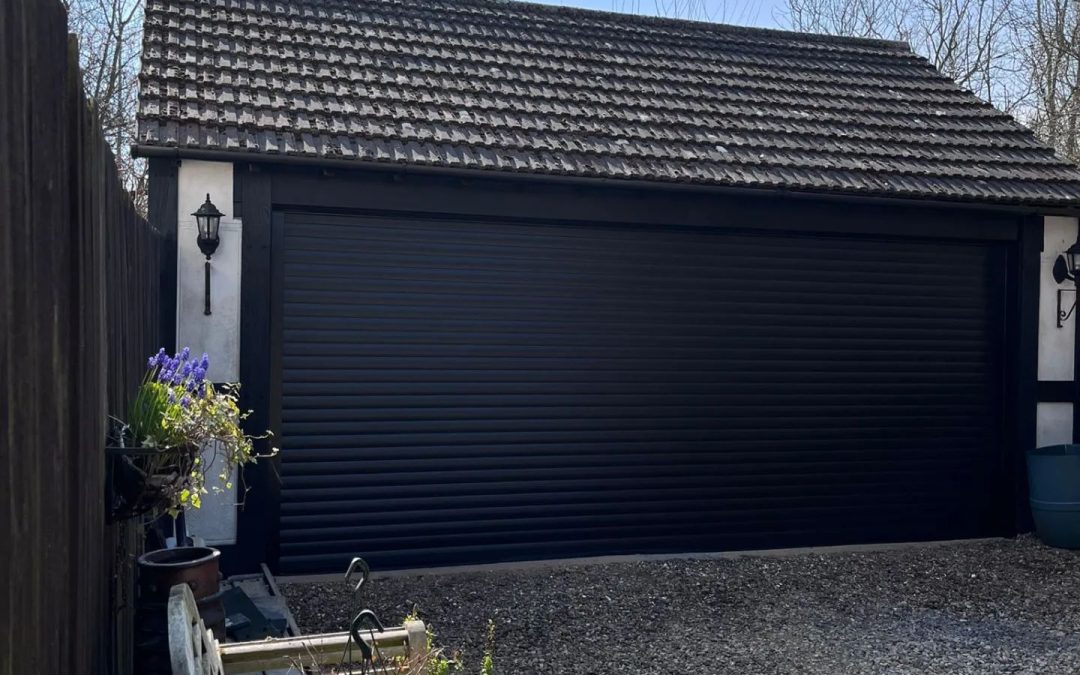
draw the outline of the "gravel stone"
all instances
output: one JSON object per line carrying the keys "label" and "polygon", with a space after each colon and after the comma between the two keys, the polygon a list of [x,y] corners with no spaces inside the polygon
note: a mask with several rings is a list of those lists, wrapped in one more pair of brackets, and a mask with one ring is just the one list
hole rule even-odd
{"label": "gravel stone", "polygon": [[[460,651],[476,673],[489,617],[497,623],[496,672],[500,675],[557,674],[856,674],[1080,674],[1080,553],[1052,549],[1027,536],[1020,538],[869,552],[834,552],[708,560],[688,559],[558,565],[493,571],[376,577],[365,591],[364,604],[395,624],[416,605],[444,648]],[[342,630],[359,607],[348,585],[336,583],[284,583],[283,591],[299,625],[307,633]]]}

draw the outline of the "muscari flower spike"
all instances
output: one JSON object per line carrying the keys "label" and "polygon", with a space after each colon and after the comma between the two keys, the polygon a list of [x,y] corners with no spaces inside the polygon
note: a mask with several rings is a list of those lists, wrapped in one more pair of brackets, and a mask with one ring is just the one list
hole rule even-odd
{"label": "muscari flower spike", "polygon": [[167,359],[166,353],[164,348],[160,348],[157,353],[148,359],[148,368],[153,368],[162,365]]}
{"label": "muscari flower spike", "polygon": [[157,378],[158,381],[164,383],[171,380],[171,374],[168,367],[168,362],[161,367],[158,373]]}

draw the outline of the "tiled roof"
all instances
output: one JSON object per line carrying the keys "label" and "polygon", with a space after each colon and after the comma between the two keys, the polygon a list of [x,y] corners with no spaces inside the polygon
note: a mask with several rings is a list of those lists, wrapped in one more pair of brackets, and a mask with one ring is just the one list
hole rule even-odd
{"label": "tiled roof", "polygon": [[498,0],[147,0],[137,145],[563,175],[1042,205],[1080,205],[1080,170],[1058,158],[1015,121],[953,84],[902,44],[639,17]]}

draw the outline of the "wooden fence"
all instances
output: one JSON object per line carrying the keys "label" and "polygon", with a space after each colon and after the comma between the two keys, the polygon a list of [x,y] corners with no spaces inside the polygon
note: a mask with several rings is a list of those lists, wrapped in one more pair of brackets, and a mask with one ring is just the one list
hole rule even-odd
{"label": "wooden fence", "polygon": [[58,0],[0,0],[0,543],[0,675],[35,673],[97,673],[130,671],[132,569],[139,533],[134,526],[107,526],[104,516],[104,439],[107,414],[119,412],[141,376],[146,356],[157,349],[160,329],[158,272],[162,241],[133,210],[117,178],[112,157],[85,102],[79,84],[76,45],[68,38],[65,15]]}

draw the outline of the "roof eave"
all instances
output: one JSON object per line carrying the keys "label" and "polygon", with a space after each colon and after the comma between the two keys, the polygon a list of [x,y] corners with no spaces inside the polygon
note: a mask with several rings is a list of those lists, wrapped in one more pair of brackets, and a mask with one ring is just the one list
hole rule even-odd
{"label": "roof eave", "polygon": [[526,172],[431,166],[401,163],[367,162],[357,160],[239,151],[148,145],[132,145],[131,150],[132,157],[143,158],[159,157],[237,163],[256,163],[398,173],[410,173],[478,179],[520,180],[628,189],[646,189],[740,194],[759,197],[780,196],[799,199],[840,200],[851,202],[880,204],[891,203],[907,206],[922,206],[935,208],[988,210],[1029,215],[1080,217],[1080,198],[1073,204],[963,199],[938,199],[882,193],[864,193],[818,190],[799,190],[788,188],[750,187],[700,183],[687,183]]}

